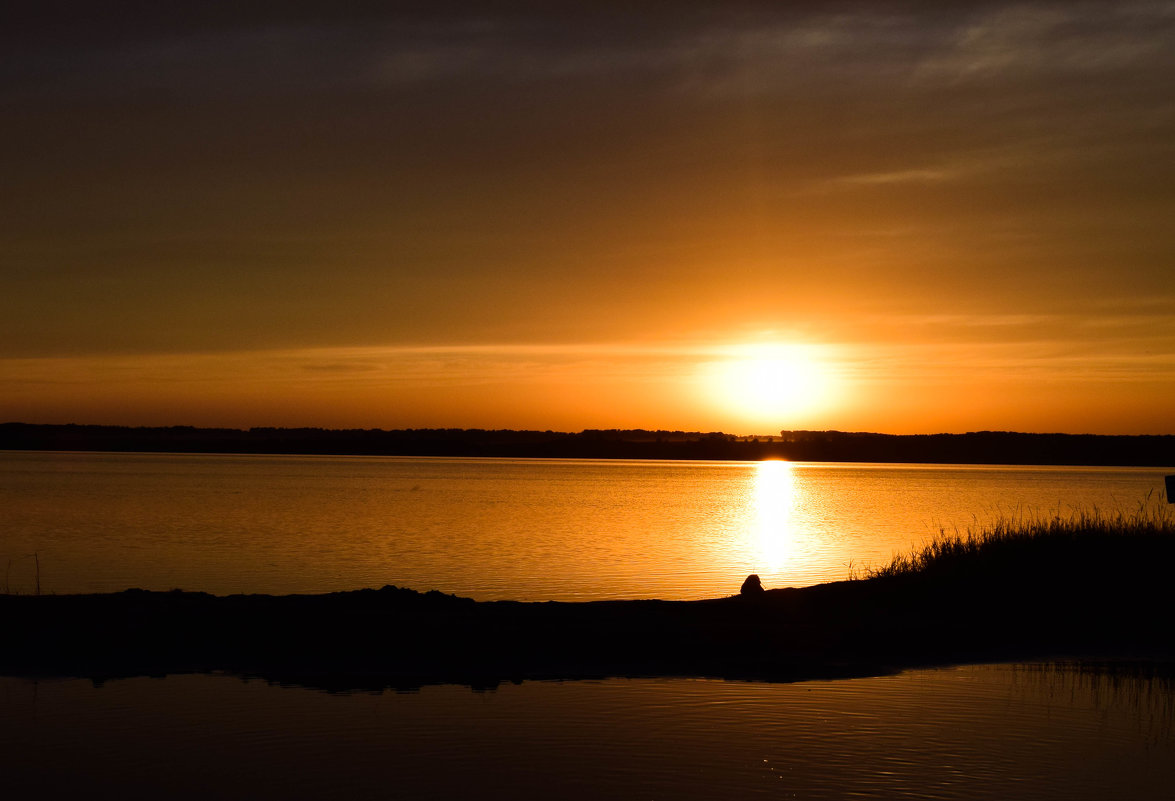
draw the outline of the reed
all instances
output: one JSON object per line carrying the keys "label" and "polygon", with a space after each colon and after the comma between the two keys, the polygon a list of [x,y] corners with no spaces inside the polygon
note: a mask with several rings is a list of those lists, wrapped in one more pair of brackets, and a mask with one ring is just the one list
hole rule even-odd
{"label": "reed", "polygon": [[1112,576],[1118,581],[1128,581],[1130,576],[1150,576],[1161,569],[1169,572],[1175,561],[1175,519],[1170,506],[1158,504],[1149,496],[1134,512],[1107,514],[1095,509],[1043,518],[1001,518],[983,527],[951,532],[941,531],[938,537],[906,554],[896,554],[886,566],[862,569],[858,575],[862,579],[903,577],[1002,578],[1017,576],[1040,582],[1099,576],[1099,584]]}
{"label": "reed", "polygon": [[10,588],[10,577],[13,563],[26,559],[32,559],[34,562],[34,592],[36,596],[41,596],[41,579],[40,572],[39,551],[13,558],[9,558],[6,563],[3,587],[0,594],[5,595],[13,594]]}

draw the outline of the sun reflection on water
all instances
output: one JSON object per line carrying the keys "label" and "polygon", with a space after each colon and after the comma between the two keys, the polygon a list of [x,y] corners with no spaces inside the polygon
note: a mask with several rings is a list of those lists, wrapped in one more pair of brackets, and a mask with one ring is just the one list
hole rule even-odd
{"label": "sun reflection on water", "polygon": [[755,526],[757,536],[757,545],[755,559],[761,572],[776,573],[782,570],[793,554],[795,539],[792,522],[796,501],[795,476],[790,462],[776,460],[760,461],[755,469],[754,492]]}

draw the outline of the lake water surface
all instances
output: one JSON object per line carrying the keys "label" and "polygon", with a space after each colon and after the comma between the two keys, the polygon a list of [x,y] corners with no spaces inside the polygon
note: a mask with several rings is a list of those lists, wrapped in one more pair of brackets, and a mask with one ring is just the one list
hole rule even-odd
{"label": "lake water surface", "polygon": [[600,682],[526,683],[478,693],[456,686],[426,687],[418,693],[330,694],[219,675],[194,675],[116,680],[95,688],[89,681],[0,679],[0,775],[10,798],[261,799],[721,799],[726,798],[1151,799],[1168,797],[1175,784],[1175,747],[1171,685],[1120,673],[1105,675],[1067,667],[998,665],[917,671],[879,678],[775,684],[690,680],[615,679]]}
{"label": "lake water surface", "polygon": [[[0,777],[12,798],[348,798],[475,799],[952,798],[1138,799],[1166,797],[1175,782],[1175,692],[1170,678],[1122,667],[995,665],[914,671],[878,678],[775,684],[673,679],[509,683],[487,693],[456,686],[429,686],[416,693],[329,693],[214,674],[92,681],[0,677]],[[702,598],[732,594],[748,572],[759,572],[767,586],[798,586],[845,578],[855,566],[879,564],[946,529],[980,525],[996,516],[1032,517],[1095,508],[1114,513],[1162,500],[1162,469],[759,463],[601,462],[0,452],[0,554],[8,590],[57,593],[176,588],[214,592],[319,592],[396,584],[486,599]]]}
{"label": "lake water surface", "polygon": [[15,592],[34,592],[39,569],[41,591],[61,593],[179,588],[220,594],[318,592],[396,585],[422,590],[435,589],[480,599],[569,600],[632,598],[694,599],[734,594],[747,573],[759,573],[767,587],[800,586],[846,578],[853,569],[878,565],[932,537],[941,529],[964,529],[1000,516],[1027,517],[1091,509],[1130,512],[1147,499],[1162,499],[1164,468],[1019,467],[762,462],[754,463],[0,452],[0,562],[6,566],[5,587]]}

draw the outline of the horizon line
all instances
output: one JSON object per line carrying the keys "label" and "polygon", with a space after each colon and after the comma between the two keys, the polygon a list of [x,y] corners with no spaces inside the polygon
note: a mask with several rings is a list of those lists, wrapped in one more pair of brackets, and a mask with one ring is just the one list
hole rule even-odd
{"label": "horizon line", "polygon": [[496,428],[449,426],[404,427],[397,428],[361,427],[332,427],[313,425],[254,425],[246,427],[179,424],[146,425],[103,423],[38,423],[16,420],[0,421],[0,427],[22,426],[50,428],[95,428],[141,430],[185,429],[199,431],[233,431],[243,433],[268,430],[279,431],[315,431],[345,433],[352,432],[373,432],[393,433],[397,432],[458,431],[462,432],[560,434],[574,436],[590,433],[623,433],[721,435],[742,439],[762,437],[778,438],[786,434],[836,434],[852,436],[920,437],[991,435],[1120,438],[1149,438],[1175,437],[1175,433],[1153,433],[1139,434],[1048,431],[1023,431],[1007,429],[976,429],[964,431],[934,431],[915,433],[892,433],[881,431],[849,430],[832,428],[824,429],[780,429],[776,432],[736,433],[719,430],[694,430],[634,427],[616,428],[586,428],[574,431],[534,428]]}

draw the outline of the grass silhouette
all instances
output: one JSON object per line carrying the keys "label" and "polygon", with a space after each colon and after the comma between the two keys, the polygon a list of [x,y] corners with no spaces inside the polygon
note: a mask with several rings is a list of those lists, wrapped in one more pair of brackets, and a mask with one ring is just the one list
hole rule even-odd
{"label": "grass silhouette", "polygon": [[1156,569],[1168,570],[1175,556],[1175,517],[1170,506],[1158,504],[1149,496],[1134,512],[1107,514],[1095,509],[1042,518],[1001,518],[981,528],[952,533],[940,532],[940,536],[907,554],[895,555],[887,565],[861,570],[856,577],[868,580],[918,577],[945,580],[1029,581],[1043,586],[1087,581],[1101,587],[1136,583],[1143,576],[1152,577]]}

